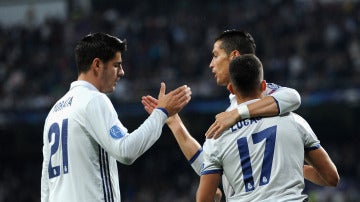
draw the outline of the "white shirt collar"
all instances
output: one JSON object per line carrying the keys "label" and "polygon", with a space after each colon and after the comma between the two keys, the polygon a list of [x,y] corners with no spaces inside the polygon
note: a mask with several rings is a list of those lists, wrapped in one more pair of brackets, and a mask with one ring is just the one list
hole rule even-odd
{"label": "white shirt collar", "polygon": [[94,85],[87,81],[81,80],[76,80],[78,81],[74,81],[71,83],[70,90],[74,88],[79,86],[83,86],[91,90],[99,91]]}

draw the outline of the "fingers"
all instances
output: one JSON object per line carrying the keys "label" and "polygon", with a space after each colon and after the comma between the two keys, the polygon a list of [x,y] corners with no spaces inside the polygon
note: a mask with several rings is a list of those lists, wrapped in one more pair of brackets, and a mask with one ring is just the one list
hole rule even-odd
{"label": "fingers", "polygon": [[181,102],[186,102],[185,104],[190,101],[192,92],[191,93],[191,89],[186,85],[182,85],[184,86],[179,87],[176,89],[170,92],[170,93],[174,95],[174,98],[179,100]]}
{"label": "fingers", "polygon": [[209,128],[207,132],[206,131],[205,135],[207,139],[213,138],[216,139],[218,138],[221,131],[221,126],[215,121]]}
{"label": "fingers", "polygon": [[178,99],[178,101],[182,103],[181,106],[182,107],[183,107],[187,104],[188,104],[191,99],[191,95],[192,93],[189,87],[185,86],[186,87],[185,91],[183,91],[174,97],[177,99]]}
{"label": "fingers", "polygon": [[161,85],[158,97],[159,98],[165,95],[166,86],[164,82],[161,82]]}
{"label": "fingers", "polygon": [[143,105],[145,110],[146,110],[150,115],[155,108],[156,108],[158,100],[154,98],[153,97],[148,95],[149,96],[142,96],[142,98],[141,102]]}
{"label": "fingers", "polygon": [[205,134],[206,138],[208,139],[212,138],[214,134],[213,135],[214,128],[216,125],[214,122],[209,128]]}
{"label": "fingers", "polygon": [[155,98],[151,96],[146,96],[146,99],[154,105],[156,106],[158,102],[159,101]]}
{"label": "fingers", "polygon": [[148,96],[143,96],[141,101],[144,106],[153,107],[154,109],[157,105],[158,101],[157,99],[152,97],[153,96],[146,95]]}
{"label": "fingers", "polygon": [[215,131],[213,137],[215,139],[219,138],[221,133],[220,131],[222,131],[222,128],[217,128],[219,129]]}
{"label": "fingers", "polygon": [[209,128],[205,134],[206,138],[209,139],[213,138],[215,139],[219,138],[221,133],[226,130],[226,126],[219,123],[217,122],[219,121],[215,121]]}
{"label": "fingers", "polygon": [[191,97],[191,90],[188,86],[184,85],[177,88],[178,89],[173,90],[166,94],[165,93],[165,84],[162,84],[162,86],[159,93],[159,99],[157,103],[158,108],[159,107],[164,107],[167,111],[169,116],[171,116],[178,112],[190,101]]}

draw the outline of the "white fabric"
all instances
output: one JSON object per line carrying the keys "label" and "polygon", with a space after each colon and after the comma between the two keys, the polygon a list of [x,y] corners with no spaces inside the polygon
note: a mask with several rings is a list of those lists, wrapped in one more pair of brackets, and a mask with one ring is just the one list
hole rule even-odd
{"label": "white fabric", "polygon": [[122,125],[114,108],[109,98],[104,94],[99,92],[94,86],[87,82],[83,81],[76,81],[71,84],[70,90],[56,103],[47,116],[44,127],[43,142],[43,161],[41,183],[41,202],[83,201],[106,202],[115,201],[121,201],[119,184],[117,164],[116,160],[125,164],[130,164],[154,144],[156,140],[160,137],[162,129],[167,117],[161,110],[156,109],[140,127],[130,134],[126,128]]}
{"label": "white fabric", "polygon": [[[280,86],[276,84],[272,83],[267,83],[267,87],[264,92],[264,96],[273,96],[277,102],[279,109],[281,115],[292,111],[297,109],[300,105],[301,101],[300,96],[296,90],[289,88]],[[202,152],[191,162],[190,162],[192,167],[199,176],[203,165],[203,152]],[[225,196],[231,196],[234,192],[227,180],[225,176],[222,176],[222,183]],[[230,111],[234,109],[238,106],[235,96],[236,95],[230,94],[229,97],[230,102],[230,106],[225,111]]]}
{"label": "white fabric", "polygon": [[277,102],[279,110],[279,115],[285,114],[289,112],[296,111],[294,110],[298,109],[301,104],[301,98],[298,92],[294,89],[293,89],[286,87],[282,87],[277,85],[273,83],[267,83],[267,87],[265,92],[265,96],[268,95],[274,97]]}
{"label": "white fabric", "polygon": [[[295,113],[290,113],[286,115],[264,118],[253,118],[240,121],[235,125],[226,131],[222,136],[217,139],[207,139],[203,146],[204,166],[201,174],[205,175],[209,173],[222,173],[229,183],[224,191],[228,201],[260,201],[265,200],[288,201],[303,201],[307,196],[301,193],[305,185],[303,175],[304,149],[319,148],[319,141],[305,120]],[[243,181],[250,179],[246,183]]]}

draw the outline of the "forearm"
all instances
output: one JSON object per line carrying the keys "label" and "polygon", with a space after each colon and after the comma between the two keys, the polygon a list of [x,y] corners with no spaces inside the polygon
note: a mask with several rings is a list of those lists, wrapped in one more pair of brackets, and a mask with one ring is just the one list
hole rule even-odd
{"label": "forearm", "polygon": [[154,110],[150,116],[135,130],[131,133],[126,135],[118,140],[115,145],[104,144],[106,149],[107,148],[109,153],[113,156],[120,162],[127,165],[131,164],[139,157],[144,153],[158,140],[161,135],[163,126],[167,118],[164,112],[160,110]]}
{"label": "forearm", "polygon": [[[294,89],[289,88],[285,87],[281,87],[283,88],[280,88],[270,95],[264,96],[263,98],[256,102],[250,103],[252,104],[247,105],[249,112],[250,117],[263,117],[274,116],[284,114],[295,110],[299,107],[301,103],[301,99],[299,93]],[[240,120],[244,118],[239,113],[238,120]]]}
{"label": "forearm", "polygon": [[299,93],[294,89],[286,87],[281,87],[271,94],[272,97],[276,100],[278,107],[278,114],[282,115],[283,114],[294,111],[299,108],[299,107],[301,104],[301,98]]}
{"label": "forearm", "polygon": [[195,138],[192,137],[184,125],[180,117],[177,114],[168,118],[167,123],[168,127],[169,127],[173,134],[179,146],[185,157],[188,161],[201,149],[201,145],[197,142]]}
{"label": "forearm", "polygon": [[313,166],[309,165],[304,165],[303,168],[303,174],[305,179],[315,184],[322,186],[330,186],[320,175]]}
{"label": "forearm", "polygon": [[337,186],[339,182],[340,178],[335,165],[332,161],[327,153],[324,149],[325,148],[320,147],[318,149],[306,152],[305,155],[305,160],[308,164],[304,166],[304,178],[316,184],[324,186]]}
{"label": "forearm", "polygon": [[247,105],[249,111],[250,117],[261,117],[274,116],[278,115],[279,111],[278,106],[275,100],[272,96],[267,96],[265,97],[264,97],[258,101]]}

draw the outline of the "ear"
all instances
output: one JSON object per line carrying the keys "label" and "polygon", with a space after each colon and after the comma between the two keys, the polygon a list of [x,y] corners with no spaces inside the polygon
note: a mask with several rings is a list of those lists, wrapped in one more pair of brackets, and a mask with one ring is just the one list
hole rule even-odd
{"label": "ear", "polygon": [[260,86],[261,90],[260,88],[261,92],[262,92],[266,90],[266,85],[267,87],[266,80],[262,80]]}
{"label": "ear", "polygon": [[232,51],[230,55],[231,55],[231,59],[234,59],[235,57],[240,56],[240,52],[237,50],[233,50],[235,51]]}
{"label": "ear", "polygon": [[231,94],[235,94],[234,91],[233,87],[231,83],[230,82],[227,86],[227,88],[230,92]]}
{"label": "ear", "polygon": [[92,62],[91,66],[95,71],[99,71],[102,61],[98,58],[94,58]]}

